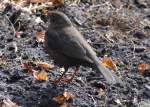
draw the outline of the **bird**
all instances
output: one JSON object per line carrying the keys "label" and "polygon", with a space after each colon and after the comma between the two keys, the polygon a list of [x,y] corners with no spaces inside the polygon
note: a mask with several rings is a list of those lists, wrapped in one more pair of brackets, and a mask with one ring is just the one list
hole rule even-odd
{"label": "bird", "polygon": [[67,15],[60,11],[54,10],[48,12],[48,17],[49,23],[48,28],[46,31],[44,41],[45,49],[54,61],[54,63],[60,67],[64,67],[65,71],[63,73],[59,78],[55,80],[55,83],[59,83],[70,67],[76,67],[75,71],[70,80],[72,80],[78,71],[80,66],[86,66],[95,68],[99,71],[100,71],[106,80],[107,83],[110,84],[114,84],[118,82],[118,79],[116,74],[104,66],[97,56],[96,53],[80,32],[78,31],[76,27],[74,27],[71,21]]}

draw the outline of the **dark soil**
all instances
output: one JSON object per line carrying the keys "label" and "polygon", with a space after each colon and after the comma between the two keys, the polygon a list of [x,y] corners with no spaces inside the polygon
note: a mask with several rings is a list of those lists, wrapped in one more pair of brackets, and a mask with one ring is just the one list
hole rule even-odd
{"label": "dark soil", "polygon": [[[73,23],[85,37],[90,44],[94,47],[99,57],[106,55],[110,57],[117,62],[117,72],[114,72],[122,79],[122,83],[112,85],[108,85],[100,73],[87,67],[81,67],[78,74],[71,83],[61,83],[57,85],[52,84],[48,81],[38,81],[33,76],[29,75],[25,69],[20,66],[24,63],[39,61],[46,62],[51,64],[52,62],[48,55],[44,51],[44,44],[37,42],[35,35],[36,31],[44,31],[47,29],[48,21],[47,17],[43,15],[40,11],[35,14],[29,14],[22,11],[18,11],[13,7],[3,10],[0,14],[0,99],[8,98],[22,107],[59,107],[60,105],[52,100],[52,98],[63,93],[65,89],[75,94],[75,98],[66,102],[69,107],[150,107],[150,69],[147,69],[143,75],[140,74],[138,68],[137,70],[138,65],[143,63],[150,64],[150,0],[122,0],[118,3],[110,2],[112,0],[97,0],[96,4],[92,4],[91,0],[82,0],[79,4],[70,5],[49,9],[52,10],[59,10],[65,12],[69,16]],[[55,70],[49,73],[49,78],[54,79],[61,74]],[[16,31],[22,31],[20,39],[15,36],[13,26]],[[39,23],[36,20],[38,16],[44,21]],[[72,73],[72,69],[70,69],[68,73]],[[87,13],[90,13],[90,17]]]}

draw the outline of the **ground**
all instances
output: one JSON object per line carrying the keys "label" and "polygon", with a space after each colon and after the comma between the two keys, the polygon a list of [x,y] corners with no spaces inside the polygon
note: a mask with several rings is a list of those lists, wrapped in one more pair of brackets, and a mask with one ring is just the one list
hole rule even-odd
{"label": "ground", "polygon": [[[150,107],[150,70],[149,66],[141,75],[138,68],[138,64],[150,64],[150,0],[126,0],[98,0],[94,3],[90,0],[82,0],[77,4],[65,4],[65,6],[50,8],[48,10],[58,10],[66,13],[73,23],[73,24],[83,35],[96,52],[99,58],[103,58],[104,56],[111,57],[116,64],[117,68],[115,74],[121,79],[121,83],[111,85],[107,84],[102,75],[94,70],[88,67],[81,66],[80,71],[71,83],[60,83],[59,85],[55,85],[47,81],[40,81],[28,73],[22,66],[22,64],[30,62],[40,61],[52,64],[52,61],[48,54],[44,51],[44,47],[43,43],[38,42],[36,38],[36,32],[42,32],[46,31],[48,24],[48,18],[41,13],[41,11],[32,14],[22,11],[17,13],[18,16],[12,16],[17,10],[13,6],[4,12],[4,9],[0,14],[0,84],[0,99],[8,98],[21,107],[58,107],[61,105],[53,100],[54,97],[60,95],[66,90],[73,93],[76,96],[71,100],[64,102],[70,107],[119,107]],[[50,79],[53,79],[61,73],[55,70],[54,70],[47,73]],[[19,38],[16,36],[16,32],[22,32]],[[73,68],[70,68],[68,73],[72,73]],[[37,21],[39,16],[42,20],[41,22]]]}

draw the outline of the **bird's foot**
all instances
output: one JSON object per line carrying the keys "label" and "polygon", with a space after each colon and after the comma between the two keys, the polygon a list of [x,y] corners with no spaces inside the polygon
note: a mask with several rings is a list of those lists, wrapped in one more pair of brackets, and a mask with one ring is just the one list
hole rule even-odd
{"label": "bird's foot", "polygon": [[50,82],[56,85],[59,83],[60,83],[60,82],[62,78],[58,77],[60,78],[55,78],[54,80],[50,80]]}
{"label": "bird's foot", "polygon": [[67,79],[66,77],[63,81],[68,82],[66,83],[71,83],[73,80],[75,76],[74,74],[70,76],[67,75]]}
{"label": "bird's foot", "polygon": [[[76,75],[79,70],[79,68],[80,66],[77,66],[75,72],[73,74],[69,74],[69,76],[67,75],[64,77],[64,75],[65,73],[60,76],[59,78],[56,78],[55,80],[50,80],[50,82],[51,82],[57,85],[59,83],[60,83],[60,81],[63,81],[68,83],[72,82],[72,81]],[[71,76],[70,76],[71,75]],[[69,78],[68,78],[69,77]]]}
{"label": "bird's foot", "polygon": [[57,85],[58,84],[62,81],[63,82],[65,82],[70,83],[73,79],[75,76],[76,75],[67,74],[69,75],[67,75],[64,77],[54,78],[56,79],[52,80],[49,81]]}

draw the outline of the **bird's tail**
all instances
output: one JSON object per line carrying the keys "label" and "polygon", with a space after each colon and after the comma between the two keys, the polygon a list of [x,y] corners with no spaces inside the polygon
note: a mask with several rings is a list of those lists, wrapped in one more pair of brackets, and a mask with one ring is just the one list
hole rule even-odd
{"label": "bird's tail", "polygon": [[104,66],[103,66],[101,61],[99,61],[97,57],[92,58],[94,59],[95,66],[97,67],[98,71],[100,71],[106,80],[109,84],[114,84],[119,82],[119,78],[110,70]]}
{"label": "bird's tail", "polygon": [[87,43],[85,47],[88,46],[87,50],[88,49],[87,53],[88,51],[88,55],[93,61],[93,62],[98,70],[99,71],[103,74],[104,78],[106,79],[109,84],[114,84],[119,82],[120,83],[121,83],[120,79],[110,70],[106,68],[106,67],[102,65],[102,62],[100,62],[97,56],[96,55],[96,54],[88,44]]}
{"label": "bird's tail", "polygon": [[110,70],[104,66],[103,66],[101,62],[99,60],[99,64],[96,64],[96,66],[99,72],[100,71],[101,72],[109,84],[114,84],[118,82],[119,80],[119,78]]}

